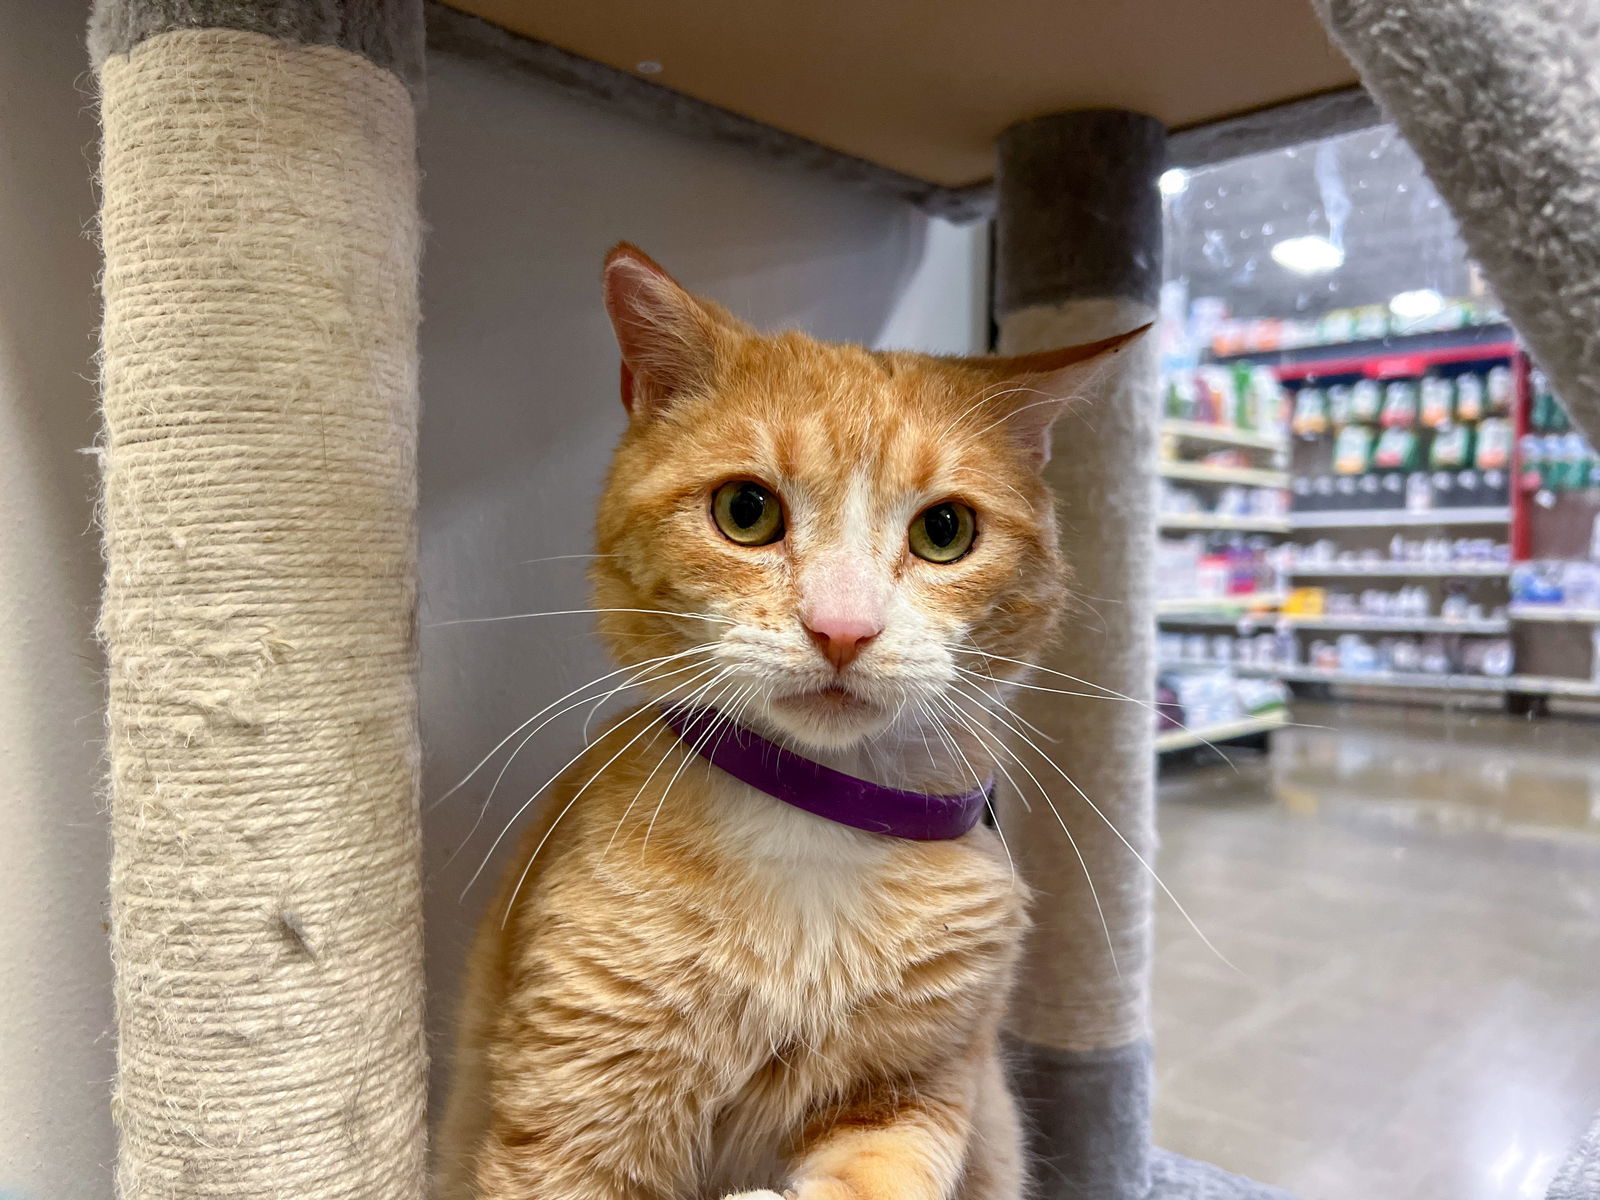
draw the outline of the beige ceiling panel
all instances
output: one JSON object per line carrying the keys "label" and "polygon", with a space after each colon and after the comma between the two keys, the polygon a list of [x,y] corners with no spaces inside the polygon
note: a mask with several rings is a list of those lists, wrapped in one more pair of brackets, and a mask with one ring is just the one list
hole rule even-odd
{"label": "beige ceiling panel", "polygon": [[464,0],[454,5],[506,28],[620,69],[638,72],[640,62],[661,65],[644,77],[779,128],[932,182],[959,186],[991,177],[993,139],[1007,124],[1026,117],[1081,107],[1122,107],[1150,113],[1177,129],[1355,83],[1355,72],[1326,39],[1306,0],[720,0]]}

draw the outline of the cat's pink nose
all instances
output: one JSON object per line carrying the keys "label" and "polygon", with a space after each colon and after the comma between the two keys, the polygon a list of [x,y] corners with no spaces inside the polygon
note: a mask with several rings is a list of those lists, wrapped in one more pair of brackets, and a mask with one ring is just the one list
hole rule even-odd
{"label": "cat's pink nose", "polygon": [[802,621],[807,633],[836,670],[844,670],[860,653],[882,630],[882,624],[859,617],[839,615],[814,614]]}

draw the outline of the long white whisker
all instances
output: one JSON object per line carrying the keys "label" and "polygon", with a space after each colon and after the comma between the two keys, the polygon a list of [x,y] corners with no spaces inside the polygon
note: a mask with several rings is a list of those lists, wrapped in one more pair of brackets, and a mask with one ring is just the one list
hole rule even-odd
{"label": "long white whisker", "polygon": [[[489,848],[483,860],[463,890],[463,898],[486,868],[497,847],[529,807],[568,769],[582,758],[591,748],[586,745],[522,803],[509,820]],[[632,720],[642,713],[650,712],[650,708],[642,708],[618,722],[618,728]],[[685,687],[694,683],[701,676],[694,676],[679,687]],[[702,668],[703,674],[719,669],[713,665]]]}
{"label": "long white whisker", "polygon": [[663,790],[653,811],[641,847],[641,854],[647,851],[649,840],[661,811],[671,790],[690,762],[699,757],[701,749],[705,746],[726,715],[719,707],[723,697],[734,684],[730,681],[713,699],[708,706],[716,710],[718,714],[685,756]]}
{"label": "long white whisker", "polygon": [[[1010,871],[1010,881],[1013,891],[1016,886],[1016,866],[998,819],[987,793],[988,784],[984,779],[980,778],[964,751],[952,739],[952,744],[967,770],[972,777],[977,788],[985,792],[985,806],[989,812],[1007,858]],[[1010,779],[1002,764],[996,761],[995,766]],[[972,723],[963,719],[962,723],[971,731]],[[978,739],[978,746],[983,743]]]}
{"label": "long white whisker", "polygon": [[[553,721],[583,705],[591,703],[591,697],[584,697],[568,705],[535,726],[519,741],[500,768],[479,808],[478,814],[466,837],[445,862],[447,867],[474,837],[489,809],[503,779],[527,743]],[[691,662],[685,665],[657,675],[649,675],[648,670],[642,671],[615,687],[592,699],[593,706],[597,707],[609,698],[646,682],[653,683],[692,670],[706,667],[705,662]],[[590,744],[587,735],[588,718],[585,719],[583,742],[585,746]],[[594,711],[591,707],[590,718]]]}
{"label": "long white whisker", "polygon": [[1144,856],[1065,770],[1023,733],[1001,716],[995,717],[1039,755],[1050,767],[1056,771],[1133,855],[1140,865],[1172,903],[1186,922],[1200,938],[1204,945],[1231,969],[1238,971],[1237,967],[1214,945]]}
{"label": "long white whisker", "polygon": [[639,663],[620,667],[569,691],[528,718],[506,735],[459,781],[429,805],[426,811],[430,812],[461,789],[468,782],[508,743],[529,725],[551,710],[579,693],[616,676],[712,649],[718,644],[712,641],[675,654],[662,656]]}
{"label": "long white whisker", "polygon": [[[656,715],[584,782],[558,814],[530,855],[508,900],[501,924],[503,928],[537,857],[559,823],[587,790],[590,785],[648,732],[667,721],[671,710],[656,710]],[[638,711],[647,712],[652,711],[647,707]]]}
{"label": "long white whisker", "polygon": [[429,623],[423,627],[429,629],[468,624],[490,623],[541,617],[611,613],[630,613],[656,615],[699,620],[730,625],[736,624],[734,620],[705,614],[676,612],[651,608],[594,608],[532,612],[491,617],[461,618]]}
{"label": "long white whisker", "polygon": [[[1092,682],[1054,669],[985,651],[964,649],[959,647],[950,647],[960,652],[977,654],[986,658],[1010,663],[1064,678],[1087,687],[1097,688],[1106,695],[1083,697],[1101,699],[1112,698],[1133,704],[1157,716],[1164,715],[1156,705]],[[1178,727],[1189,733],[1219,756],[1237,774],[1238,768],[1231,758],[1217,746],[1186,725],[1178,722]],[[1070,692],[1022,682],[1017,682],[1012,685],[1032,690],[1082,697],[1082,693]]]}
{"label": "long white whisker", "polygon": [[[674,733],[674,740],[657,760],[624,810],[600,857],[601,861],[608,855],[632,811],[660,769],[672,755],[673,745],[681,743]],[[691,695],[681,698],[668,708],[669,713],[688,710],[715,685],[722,679],[723,675],[719,674],[698,688]],[[657,728],[658,737],[663,728]]]}
{"label": "long white whisker", "polygon": [[[1026,773],[1057,820],[1079,864],[1090,890],[1116,976],[1121,979],[1120,966],[1109,927],[1094,879],[1080,848],[1048,792],[1023,760],[993,730],[984,730],[994,742],[997,748],[1005,753]],[[1007,772],[1006,777],[1031,813],[1023,792]],[[958,711],[953,699],[946,701],[954,711]],[[995,765],[1005,771],[998,759]]]}

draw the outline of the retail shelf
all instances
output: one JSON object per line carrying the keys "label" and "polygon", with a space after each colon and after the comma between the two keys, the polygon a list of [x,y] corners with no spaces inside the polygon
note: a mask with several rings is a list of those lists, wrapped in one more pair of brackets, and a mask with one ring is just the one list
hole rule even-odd
{"label": "retail shelf", "polygon": [[1260,674],[1288,681],[1434,690],[1439,689],[1484,692],[1503,692],[1514,689],[1511,678],[1447,674],[1437,674],[1398,672],[1356,672],[1298,666],[1240,670],[1241,674]]}
{"label": "retail shelf", "polygon": [[1154,740],[1157,752],[1166,752],[1245,737],[1274,730],[1287,724],[1287,715],[1281,711],[1195,729],[1180,729],[1158,734]]}
{"label": "retail shelf", "polygon": [[1370,527],[1384,528],[1406,526],[1506,524],[1510,521],[1510,507],[1495,506],[1413,511],[1404,509],[1307,512],[1292,513],[1288,519],[1294,530],[1310,529]]}
{"label": "retail shelf", "polygon": [[1276,667],[1237,663],[1230,660],[1178,658],[1160,660],[1157,665],[1158,671],[1210,670],[1229,671],[1241,677],[1256,678],[1275,678]]}
{"label": "retail shelf", "polygon": [[1600,681],[1551,676],[1519,675],[1512,678],[1510,690],[1524,693],[1581,697],[1600,697]]}
{"label": "retail shelf", "polygon": [[1159,463],[1159,473],[1166,478],[1194,482],[1282,488],[1290,486],[1288,472],[1250,468],[1221,467],[1191,462],[1164,460]]}
{"label": "retail shelf", "polygon": [[1157,613],[1162,615],[1183,614],[1207,614],[1238,615],[1257,610],[1274,609],[1283,602],[1284,596],[1280,593],[1253,593],[1226,597],[1161,599],[1156,602]]}
{"label": "retail shelf", "polygon": [[1468,634],[1503,634],[1509,632],[1510,625],[1508,620],[1491,618],[1469,619],[1454,619],[1438,617],[1409,618],[1405,617],[1388,618],[1357,614],[1345,616],[1315,616],[1285,615],[1283,620],[1295,629],[1312,630],[1336,630]]}
{"label": "retail shelf", "polygon": [[1232,446],[1254,449],[1281,451],[1286,449],[1286,440],[1281,436],[1270,435],[1209,423],[1175,419],[1166,419],[1161,422],[1160,431],[1164,434],[1185,441]]}
{"label": "retail shelf", "polygon": [[1431,690],[1449,690],[1488,693],[1516,692],[1529,694],[1583,697],[1600,697],[1600,681],[1551,676],[1521,675],[1497,677],[1451,674],[1447,675],[1395,672],[1370,673],[1341,671],[1297,666],[1252,667],[1240,666],[1233,669],[1240,676],[1276,678],[1284,681]]}
{"label": "retail shelf", "polygon": [[1490,562],[1437,563],[1373,562],[1372,563],[1301,565],[1289,567],[1286,574],[1297,577],[1311,578],[1358,577],[1386,577],[1419,578],[1423,577],[1500,578],[1509,577],[1511,567],[1507,564]]}
{"label": "retail shelf", "polygon": [[1516,621],[1564,623],[1579,624],[1600,624],[1600,609],[1588,609],[1566,608],[1555,605],[1514,605],[1509,610],[1511,618]]}
{"label": "retail shelf", "polygon": [[1234,517],[1200,513],[1188,514],[1161,514],[1157,520],[1161,528],[1167,530],[1200,531],[1225,531],[1287,533],[1291,527],[1285,519],[1264,517]]}
{"label": "retail shelf", "polygon": [[1468,360],[1477,353],[1501,358],[1505,353],[1505,345],[1515,337],[1510,326],[1502,322],[1460,328],[1455,330],[1388,335],[1384,337],[1268,351],[1251,351],[1215,357],[1217,363],[1249,362],[1277,367],[1308,366],[1323,374],[1329,373],[1330,364],[1364,363],[1371,360],[1408,356],[1420,352],[1445,356],[1440,361],[1451,362]]}

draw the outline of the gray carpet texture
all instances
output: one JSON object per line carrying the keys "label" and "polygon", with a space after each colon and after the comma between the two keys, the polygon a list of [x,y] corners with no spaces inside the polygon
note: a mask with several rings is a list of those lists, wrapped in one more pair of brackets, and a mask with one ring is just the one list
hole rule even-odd
{"label": "gray carpet texture", "polygon": [[1600,442],[1600,0],[1313,0],[1324,22],[1357,67],[1366,85],[1415,149],[1460,224],[1462,235],[1579,427]]}
{"label": "gray carpet texture", "polygon": [[1213,1165],[1189,1159],[1165,1150],[1154,1149],[1150,1158],[1151,1187],[1145,1200],[1293,1200],[1288,1193],[1229,1173]]}
{"label": "gray carpet texture", "polygon": [[[1593,441],[1600,442],[1600,0],[1313,0],[1320,16],[1361,73],[1365,84],[1410,142],[1460,224],[1462,235],[1577,424]],[[1600,1117],[1557,1176],[1548,1200],[1600,1200],[1600,1124]]]}
{"label": "gray carpet texture", "polygon": [[124,54],[146,39],[167,32],[194,29],[229,29],[261,34],[301,44],[338,46],[364,56],[400,77],[416,97],[423,86],[424,38],[422,0],[208,0],[95,0],[90,18],[88,44],[92,61],[96,69],[111,55]]}

